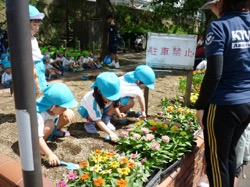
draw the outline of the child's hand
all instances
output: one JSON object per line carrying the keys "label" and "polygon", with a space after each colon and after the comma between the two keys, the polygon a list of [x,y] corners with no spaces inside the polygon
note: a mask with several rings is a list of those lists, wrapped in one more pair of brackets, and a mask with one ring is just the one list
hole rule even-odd
{"label": "child's hand", "polygon": [[118,118],[122,118],[126,117],[126,114],[125,113],[121,113],[117,115]]}
{"label": "child's hand", "polygon": [[68,109],[62,114],[64,119],[64,120],[70,123],[72,123],[74,120],[75,116],[73,111],[69,109]]}
{"label": "child's hand", "polygon": [[138,118],[142,119],[146,119],[146,117],[147,117],[145,112],[141,112],[141,116]]}
{"label": "child's hand", "polygon": [[60,164],[60,161],[57,156],[53,153],[52,152],[49,156],[48,154],[49,163],[51,166],[55,166]]}
{"label": "child's hand", "polygon": [[119,138],[115,133],[111,133],[113,134],[109,134],[111,141],[116,142],[120,139]]}

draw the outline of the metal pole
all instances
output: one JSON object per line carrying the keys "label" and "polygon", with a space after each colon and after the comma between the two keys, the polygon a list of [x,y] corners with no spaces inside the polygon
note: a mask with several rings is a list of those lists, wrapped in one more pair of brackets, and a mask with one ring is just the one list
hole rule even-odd
{"label": "metal pole", "polygon": [[14,90],[14,95],[19,139],[19,147],[21,160],[23,179],[25,187],[42,187],[43,185],[42,180],[41,163],[39,151],[38,134],[38,128],[35,101],[34,84],[33,65],[31,49],[31,39],[28,4],[29,0],[6,0],[6,10],[9,42],[11,58]]}

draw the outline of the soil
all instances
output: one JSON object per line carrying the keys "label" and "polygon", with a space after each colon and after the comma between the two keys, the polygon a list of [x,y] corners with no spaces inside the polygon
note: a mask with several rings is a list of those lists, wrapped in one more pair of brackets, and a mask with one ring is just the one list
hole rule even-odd
{"label": "soil", "polygon": [[[100,131],[96,134],[87,134],[83,126],[86,121],[80,117],[80,115],[76,112],[77,108],[73,109],[76,115],[74,123],[64,128],[71,133],[71,136],[63,139],[54,139],[48,143],[49,146],[58,157],[63,161],[77,163],[85,160],[91,151],[97,149],[113,149],[115,145],[104,141],[105,133]],[[17,160],[20,160],[18,144],[18,137],[15,113],[14,98],[8,91],[1,91],[0,107],[0,130],[1,134],[0,139],[0,152],[1,152]],[[161,108],[159,107],[160,101],[164,96],[170,99],[182,94],[178,90],[178,76],[186,74],[182,71],[166,70],[163,71],[157,71],[157,77],[154,90],[149,90],[148,114],[151,115],[161,111]],[[65,84],[72,90],[75,97],[80,103],[82,96],[89,90],[89,85],[94,81],[93,79],[85,81],[81,80],[79,76],[84,73],[76,73],[74,80],[70,79],[64,79]],[[67,172],[65,166],[51,167],[48,164],[45,157],[42,157],[42,173],[54,183],[58,182]],[[118,134],[123,129],[133,125],[133,121],[137,119],[130,119],[129,125],[123,126],[114,122],[117,128],[116,133]],[[128,66],[123,65],[119,71],[122,74],[126,72]],[[93,73],[98,74],[98,71],[91,70],[85,73]],[[139,111],[139,107],[137,103],[133,110]],[[72,77],[72,74],[65,74],[65,77]],[[128,54],[128,61],[132,61],[130,55]],[[133,69],[136,65],[129,67]],[[123,62],[126,62],[125,58]]]}

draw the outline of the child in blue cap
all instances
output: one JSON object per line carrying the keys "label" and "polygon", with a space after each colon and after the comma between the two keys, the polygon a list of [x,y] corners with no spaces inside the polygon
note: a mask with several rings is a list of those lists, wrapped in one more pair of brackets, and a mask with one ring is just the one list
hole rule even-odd
{"label": "child in blue cap", "polygon": [[78,111],[82,117],[88,120],[84,125],[85,130],[89,133],[97,133],[97,130],[95,124],[102,130],[107,133],[110,137],[112,141],[118,141],[118,136],[113,132],[115,128],[110,122],[110,115],[115,111],[110,110],[119,106],[119,100],[121,92],[120,91],[120,81],[115,73],[108,72],[104,72],[97,76],[96,80],[91,87],[95,90],[89,91],[91,92],[86,93],[81,101],[81,106]]}
{"label": "child in blue cap", "polygon": [[147,87],[150,89],[154,89],[155,75],[154,71],[149,66],[145,65],[140,65],[136,67],[135,71],[129,72],[119,78],[121,83],[120,90],[121,88],[121,97],[119,109],[116,109],[117,117],[117,118],[121,118],[133,107],[135,102],[133,101],[137,98],[141,109],[141,113],[140,118],[144,119],[146,118],[145,107],[145,100],[143,90]]}
{"label": "child in blue cap", "polygon": [[[77,106],[78,102],[75,100],[73,95],[71,91],[65,84],[61,83],[53,83],[46,87],[44,91],[44,95],[36,100],[36,104],[38,123],[38,128],[39,142],[41,151],[47,156],[49,160],[49,164],[53,166],[60,164],[60,162],[58,158],[51,150],[46,144],[46,140],[50,139],[53,135],[58,136],[65,136],[66,132],[61,130],[64,126],[72,122],[74,120],[62,117],[62,114],[66,112],[73,112],[68,108],[73,108]],[[57,122],[57,124],[54,123]]]}
{"label": "child in blue cap", "polygon": [[44,56],[42,54],[40,49],[38,45],[38,42],[35,36],[38,32],[41,24],[42,19],[45,17],[44,13],[39,12],[37,8],[31,5],[29,5],[29,14],[31,30],[31,37],[32,53],[32,57],[34,65],[34,76],[35,80],[36,92],[38,94],[41,92],[43,92],[47,85],[47,83],[45,75],[45,69],[44,65],[43,60],[42,60]]}
{"label": "child in blue cap", "polygon": [[4,87],[5,88],[10,88],[10,87],[12,83],[12,77],[11,64],[9,60],[6,59],[2,61],[4,68],[4,73],[2,75],[2,84]]}

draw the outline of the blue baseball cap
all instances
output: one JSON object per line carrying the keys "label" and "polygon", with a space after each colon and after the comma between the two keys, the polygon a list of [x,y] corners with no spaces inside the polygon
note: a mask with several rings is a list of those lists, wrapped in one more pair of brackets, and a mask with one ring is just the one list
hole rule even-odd
{"label": "blue baseball cap", "polygon": [[6,54],[2,54],[1,56],[1,60],[3,60],[7,59],[8,55]]}
{"label": "blue baseball cap", "polygon": [[38,9],[32,5],[29,5],[29,16],[30,20],[37,19],[42,20],[45,16],[45,14],[38,11]]}
{"label": "blue baseball cap", "polygon": [[140,65],[136,67],[135,71],[130,72],[125,74],[124,77],[126,81],[130,83],[134,83],[139,80],[140,81],[144,83],[148,88],[153,89],[154,89],[155,75],[155,74],[151,67],[150,67],[146,65]]}
{"label": "blue baseball cap", "polygon": [[4,65],[4,69],[11,68],[11,62],[8,60],[6,59],[2,61],[3,65]]}
{"label": "blue baseball cap", "polygon": [[98,88],[103,96],[112,101],[118,100],[119,99],[121,94],[120,89],[120,81],[118,77],[115,73],[111,72],[103,72],[97,76],[96,80],[91,86],[91,88],[98,87]]}
{"label": "blue baseball cap", "polygon": [[65,108],[73,108],[77,106],[78,104],[78,103],[75,99],[72,92],[71,91],[65,84],[61,83],[54,83],[47,86],[44,91],[44,95],[38,99],[36,101],[36,108],[38,112],[42,112],[48,110],[51,106],[56,105]]}

